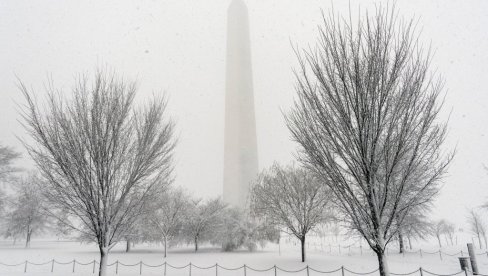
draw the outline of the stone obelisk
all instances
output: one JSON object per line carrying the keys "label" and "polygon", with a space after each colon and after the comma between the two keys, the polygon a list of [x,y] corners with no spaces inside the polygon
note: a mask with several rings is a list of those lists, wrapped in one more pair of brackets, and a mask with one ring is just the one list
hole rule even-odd
{"label": "stone obelisk", "polygon": [[226,203],[243,209],[247,206],[250,186],[258,171],[258,158],[254,104],[250,41],[249,32],[248,12],[245,3],[241,0],[232,0],[228,10],[226,78],[225,120],[224,165],[223,198]]}

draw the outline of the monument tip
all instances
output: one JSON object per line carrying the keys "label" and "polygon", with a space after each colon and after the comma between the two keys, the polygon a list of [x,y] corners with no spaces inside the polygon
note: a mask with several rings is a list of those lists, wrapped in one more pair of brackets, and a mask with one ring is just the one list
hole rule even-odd
{"label": "monument tip", "polygon": [[240,0],[232,0],[230,4],[229,5],[229,10],[232,9],[238,9],[247,10],[247,6],[245,2],[246,1]]}

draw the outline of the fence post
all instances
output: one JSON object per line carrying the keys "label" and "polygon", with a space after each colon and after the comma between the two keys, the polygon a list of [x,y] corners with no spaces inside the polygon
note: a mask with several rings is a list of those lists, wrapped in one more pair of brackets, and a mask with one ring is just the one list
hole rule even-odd
{"label": "fence post", "polygon": [[277,276],[277,268],[275,264],[274,267],[274,276]]}
{"label": "fence post", "polygon": [[94,259],[93,264],[93,270],[92,274],[96,273],[95,272],[96,259],[95,261]]}
{"label": "fence post", "polygon": [[309,267],[307,264],[306,268],[307,276],[309,276]]}
{"label": "fence post", "polygon": [[442,256],[442,252],[443,251],[439,250],[439,254],[441,262],[443,260]]}
{"label": "fence post", "polygon": [[422,267],[419,268],[420,276],[423,276],[423,272]]}
{"label": "fence post", "polygon": [[189,266],[189,276],[191,276],[192,268],[191,270],[192,266],[192,264],[190,261]]}
{"label": "fence post", "polygon": [[24,273],[28,272],[27,271],[27,263],[28,263],[26,259],[24,269]]}
{"label": "fence post", "polygon": [[246,267],[245,263],[243,267],[244,269],[244,276],[248,275],[247,274]]}
{"label": "fence post", "polygon": [[215,268],[215,275],[218,276],[218,263],[216,263]]}
{"label": "fence post", "polygon": [[53,272],[54,266],[54,260],[53,258],[51,268],[51,272]]}
{"label": "fence post", "polygon": [[75,271],[75,265],[76,261],[74,258],[73,263],[72,273],[76,272]]}
{"label": "fence post", "polygon": [[118,265],[119,261],[117,259],[116,264],[116,274],[118,274]]}
{"label": "fence post", "polygon": [[344,266],[341,266],[341,275],[344,276],[345,275]]}
{"label": "fence post", "polygon": [[467,246],[470,259],[472,272],[473,275],[478,275],[479,273],[477,265],[476,256],[473,244],[469,243],[468,242]]}
{"label": "fence post", "polygon": [[164,267],[164,276],[166,276],[167,267],[167,263],[165,260]]}
{"label": "fence post", "polygon": [[139,264],[140,268],[140,276],[142,273],[142,262],[141,260]]}

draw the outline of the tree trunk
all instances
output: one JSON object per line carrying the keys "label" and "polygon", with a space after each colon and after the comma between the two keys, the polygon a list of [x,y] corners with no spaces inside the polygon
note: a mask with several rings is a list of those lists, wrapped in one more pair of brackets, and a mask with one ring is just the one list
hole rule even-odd
{"label": "tree trunk", "polygon": [[411,251],[413,249],[410,236],[407,237],[410,249]]}
{"label": "tree trunk", "polygon": [[380,276],[388,276],[389,274],[388,263],[387,265],[386,255],[385,255],[383,250],[382,249],[376,251],[377,256],[379,265],[379,272]]}
{"label": "tree trunk", "polygon": [[131,239],[129,238],[127,239],[126,240],[126,252],[129,252],[131,249]]}
{"label": "tree trunk", "polygon": [[478,232],[478,237],[480,249],[482,249],[482,245],[481,236]]}
{"label": "tree trunk", "polygon": [[29,246],[29,238],[30,228],[30,224],[28,224],[27,227],[26,235],[26,239],[25,248],[28,248]]}
{"label": "tree trunk", "polygon": [[196,235],[194,239],[195,248],[195,252],[199,251],[198,250],[198,235]]}
{"label": "tree trunk", "polygon": [[437,239],[438,239],[439,247],[442,248],[442,245],[440,235],[436,235]]}
{"label": "tree trunk", "polygon": [[399,252],[400,254],[404,253],[405,249],[404,248],[404,243],[403,236],[401,231],[398,232],[399,248]]}
{"label": "tree trunk", "polygon": [[281,238],[279,238],[278,241],[279,252],[279,256],[281,256]]}
{"label": "tree trunk", "polygon": [[380,276],[389,276],[389,271],[388,267],[387,258],[385,254],[385,248],[386,248],[384,239],[383,234],[383,230],[382,232],[380,228],[375,230],[378,238],[376,246],[375,251],[377,255],[379,267],[379,272]]}
{"label": "tree trunk", "polygon": [[32,233],[30,229],[28,228],[27,232],[26,241],[25,248],[29,248],[30,246],[31,235]]}
{"label": "tree trunk", "polygon": [[300,239],[301,245],[301,258],[302,262],[305,262],[306,254],[305,255],[306,247],[305,249],[306,244],[306,242],[305,244],[306,238],[304,234]]}
{"label": "tree trunk", "polygon": [[99,272],[99,276],[106,276],[107,274],[107,267],[108,249],[106,248],[100,248],[100,257]]}
{"label": "tree trunk", "polygon": [[164,236],[164,258],[168,257],[167,256],[167,238],[168,237]]}

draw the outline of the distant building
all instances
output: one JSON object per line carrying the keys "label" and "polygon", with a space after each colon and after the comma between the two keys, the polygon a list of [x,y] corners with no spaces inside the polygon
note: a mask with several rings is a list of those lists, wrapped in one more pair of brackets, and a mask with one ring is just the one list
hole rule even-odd
{"label": "distant building", "polygon": [[225,120],[224,170],[223,193],[223,200],[231,205],[242,208],[246,208],[250,185],[258,173],[258,157],[254,103],[252,70],[248,15],[247,7],[242,0],[233,0],[228,9],[227,42]]}

